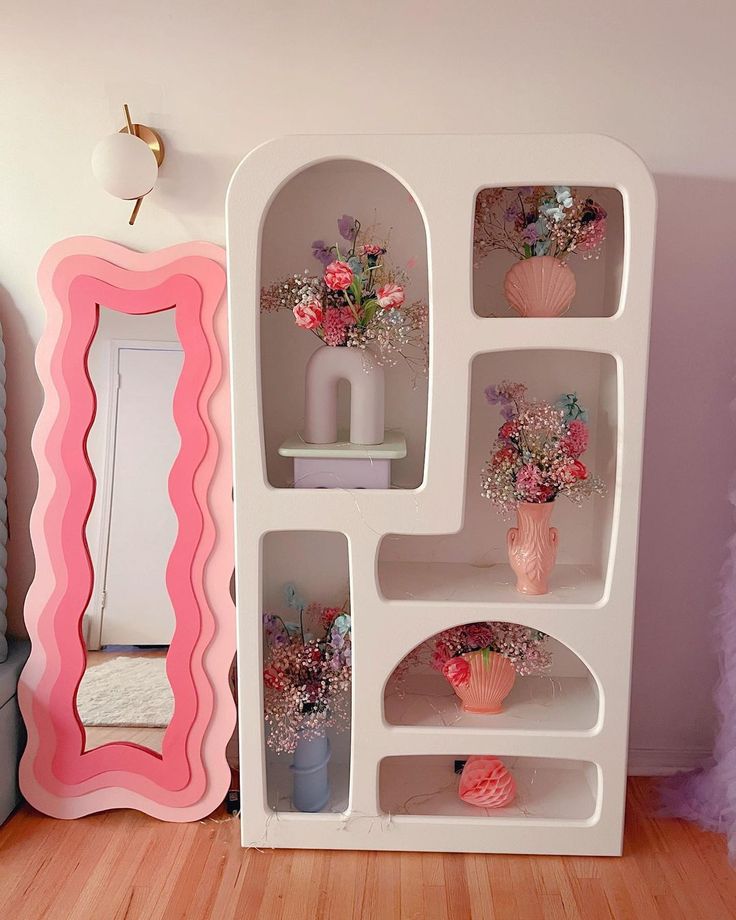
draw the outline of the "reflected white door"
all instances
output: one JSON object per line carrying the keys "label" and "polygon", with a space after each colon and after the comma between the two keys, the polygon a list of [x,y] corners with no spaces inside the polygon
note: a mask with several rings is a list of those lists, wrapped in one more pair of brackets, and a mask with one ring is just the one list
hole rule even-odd
{"label": "reflected white door", "polygon": [[166,566],[177,534],[177,523],[168,494],[168,476],[179,449],[180,439],[173,418],[173,398],[183,361],[181,350],[122,348],[119,353],[119,371],[117,401],[117,420],[112,448],[114,462],[107,466],[111,477],[109,533],[103,598],[101,644],[169,645],[173,634],[174,614],[165,581]]}

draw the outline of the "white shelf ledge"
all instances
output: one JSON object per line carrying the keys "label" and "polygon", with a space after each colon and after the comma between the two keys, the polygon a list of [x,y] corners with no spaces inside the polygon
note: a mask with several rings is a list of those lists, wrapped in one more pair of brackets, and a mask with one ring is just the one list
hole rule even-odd
{"label": "white shelf ledge", "polygon": [[306,442],[300,434],[294,435],[283,442],[277,451],[282,457],[323,459],[371,459],[382,460],[403,459],[407,453],[406,439],[402,431],[396,430],[386,430],[382,444],[364,445],[351,443],[346,432],[340,432],[336,442],[328,444],[314,444]]}
{"label": "white shelf ledge", "polygon": [[504,703],[504,711],[495,715],[481,715],[464,712],[460,701],[442,675],[437,672],[409,674],[400,690],[393,681],[389,684],[384,703],[384,713],[387,723],[396,726],[409,726],[485,732],[578,733],[589,734],[596,726],[598,719],[598,695],[593,681],[586,677],[529,676],[518,678],[511,693]]}
{"label": "white shelf ledge", "polygon": [[379,584],[384,597],[389,600],[454,603],[482,603],[525,604],[534,603],[553,606],[596,605],[602,601],[604,593],[604,582],[599,572],[592,566],[557,565],[550,576],[550,592],[540,596],[527,596],[517,592],[515,575],[508,564],[481,566],[463,563],[417,562],[383,562],[378,564]]}
{"label": "white shelf ledge", "polygon": [[595,768],[590,763],[539,758],[523,758],[507,757],[501,758],[516,780],[517,796],[513,803],[502,808],[484,809],[464,803],[458,796],[459,776],[454,773],[454,758],[446,756],[404,756],[385,758],[380,767],[380,798],[382,811],[397,819],[403,815],[447,816],[487,821],[490,826],[502,820],[515,819],[534,821],[545,820],[590,823],[596,812],[597,788]]}

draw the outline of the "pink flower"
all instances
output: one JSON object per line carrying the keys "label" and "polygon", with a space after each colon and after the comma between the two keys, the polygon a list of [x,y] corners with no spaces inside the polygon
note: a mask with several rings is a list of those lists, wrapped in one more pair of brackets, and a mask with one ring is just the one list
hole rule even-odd
{"label": "pink flower", "polygon": [[463,685],[469,681],[470,677],[470,665],[463,657],[453,657],[443,666],[443,673],[450,684],[454,687]]}
{"label": "pink flower", "polygon": [[580,457],[588,448],[589,436],[587,424],[579,420],[574,420],[569,423],[567,432],[561,443],[563,451],[574,458]]}
{"label": "pink flower", "polygon": [[305,303],[298,303],[293,309],[296,324],[301,328],[309,330],[316,328],[321,324],[323,317],[323,309],[321,303],[317,300],[312,300]]}
{"label": "pink flower", "polygon": [[386,251],[382,247],[376,244],[366,244],[362,246],[360,251],[362,256],[378,256],[384,253]]}
{"label": "pink flower", "polygon": [[347,289],[351,284],[353,280],[353,271],[347,263],[339,261],[333,261],[325,267],[324,278],[326,284],[331,290],[338,291]]}
{"label": "pink flower", "polygon": [[587,478],[587,469],[581,461],[577,460],[571,460],[562,464],[556,469],[554,474],[556,479],[563,484],[570,484],[578,480],[583,480]]}
{"label": "pink flower", "polygon": [[404,302],[404,289],[400,286],[394,283],[387,283],[378,290],[376,298],[380,306],[384,309],[399,309]]}
{"label": "pink flower", "polygon": [[512,463],[516,460],[517,452],[511,445],[504,447],[496,452],[492,457],[491,460],[493,466],[498,466],[506,462]]}
{"label": "pink flower", "polygon": [[571,475],[574,480],[582,480],[586,479],[588,474],[586,466],[579,460],[574,460],[571,465]]}
{"label": "pink flower", "polygon": [[518,419],[515,418],[504,423],[499,430],[499,437],[503,440],[508,440],[518,435],[519,431],[519,424]]}
{"label": "pink flower", "polygon": [[519,491],[523,493],[528,501],[535,501],[539,489],[542,485],[542,479],[540,471],[535,465],[527,463],[518,471],[516,478],[516,486]]}
{"label": "pink flower", "polygon": [[348,327],[354,323],[354,318],[352,312],[348,307],[344,308],[331,308],[326,311],[323,322],[323,326],[324,340],[326,344],[333,347],[346,344]]}
{"label": "pink flower", "polygon": [[269,687],[275,690],[280,691],[286,689],[287,682],[284,674],[273,666],[268,666],[263,673],[264,683]]}

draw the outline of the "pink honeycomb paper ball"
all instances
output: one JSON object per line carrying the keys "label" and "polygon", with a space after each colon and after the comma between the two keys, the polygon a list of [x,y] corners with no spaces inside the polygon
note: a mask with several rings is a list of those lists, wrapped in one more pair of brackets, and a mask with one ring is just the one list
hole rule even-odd
{"label": "pink honeycomb paper ball", "polygon": [[499,758],[473,755],[468,758],[461,776],[459,788],[459,796],[464,802],[478,807],[491,808],[499,808],[509,804],[514,800],[516,793],[516,786],[512,775]]}

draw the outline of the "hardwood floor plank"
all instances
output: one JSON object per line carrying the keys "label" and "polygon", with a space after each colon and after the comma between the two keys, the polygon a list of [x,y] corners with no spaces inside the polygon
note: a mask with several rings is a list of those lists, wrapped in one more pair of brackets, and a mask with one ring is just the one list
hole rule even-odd
{"label": "hardwood floor plank", "polygon": [[238,822],[220,810],[208,820],[192,824],[166,824],[132,811],[110,812],[73,821],[53,821],[24,806],[0,830],[0,920],[241,920],[568,920],[732,920],[736,915],[736,875],[728,863],[724,839],[681,822],[652,815],[652,781],[631,779],[623,858],[548,857],[241,849]]}

